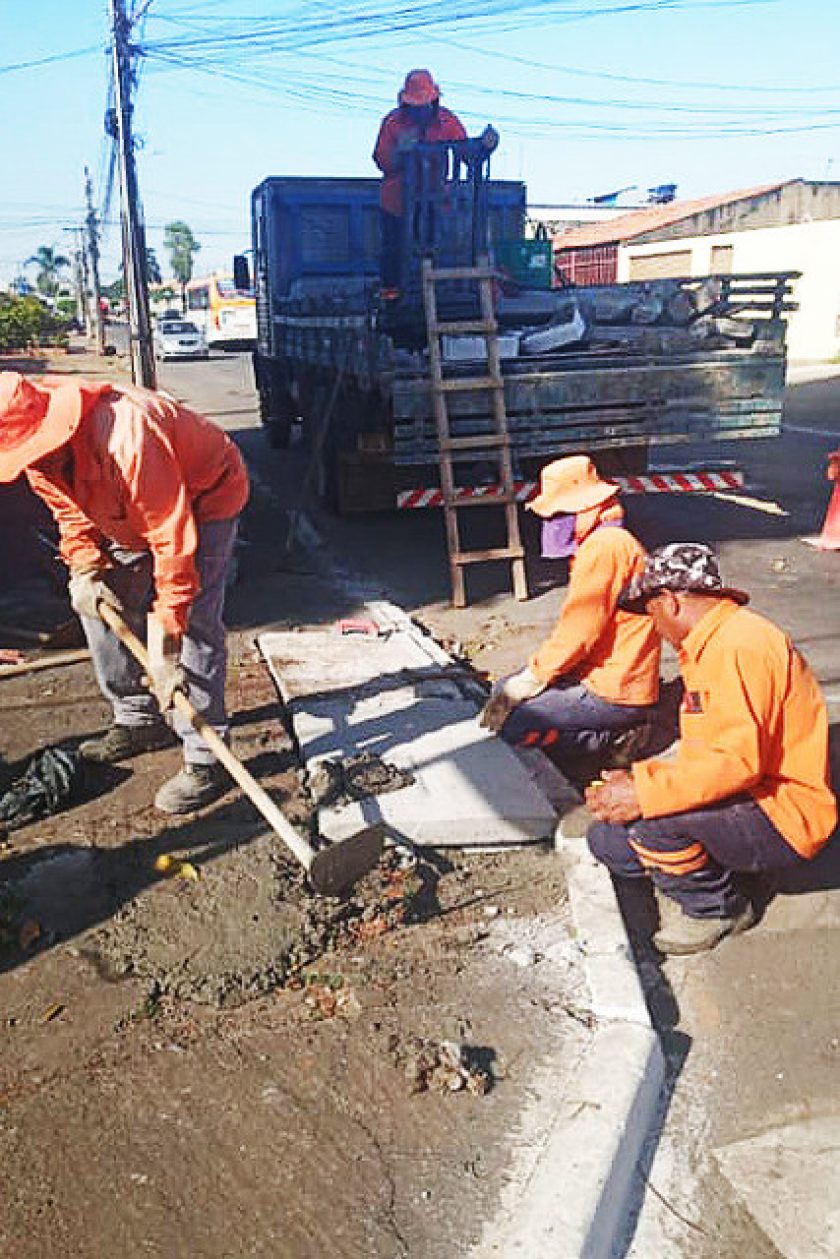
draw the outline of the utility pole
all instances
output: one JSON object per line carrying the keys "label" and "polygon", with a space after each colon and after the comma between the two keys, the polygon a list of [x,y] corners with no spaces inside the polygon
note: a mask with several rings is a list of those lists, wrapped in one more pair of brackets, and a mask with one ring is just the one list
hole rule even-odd
{"label": "utility pole", "polygon": [[101,356],[105,351],[105,328],[99,272],[99,241],[96,214],[93,204],[92,182],[89,169],[85,166],[85,190],[87,213],[85,222],[87,231],[87,255],[89,259],[93,307],[92,331],[95,335],[97,351]]}
{"label": "utility pole", "polygon": [[131,125],[132,51],[129,41],[131,25],[125,11],[124,0],[108,0],[112,32],[112,53],[115,108],[114,112],[115,136],[118,148],[121,195],[121,215],[125,285],[129,319],[132,374],[134,382],[148,388],[155,388],[156,377],[151,335],[147,282],[145,234],[139,196]]}
{"label": "utility pole", "polygon": [[90,334],[90,316],[88,306],[88,286],[87,259],[85,249],[85,229],[80,227],[64,227],[63,231],[72,234],[74,242],[73,257],[73,271],[76,302],[77,319],[86,336]]}

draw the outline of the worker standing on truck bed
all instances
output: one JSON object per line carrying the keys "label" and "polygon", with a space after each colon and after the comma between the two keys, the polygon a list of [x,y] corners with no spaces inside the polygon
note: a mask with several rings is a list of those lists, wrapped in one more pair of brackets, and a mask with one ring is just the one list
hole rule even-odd
{"label": "worker standing on truck bed", "polygon": [[[35,380],[13,372],[0,372],[0,482],[11,482],[23,473],[58,521],[61,554],[70,569],[70,597],[86,635],[100,689],[113,708],[113,723],[104,735],[82,742],[80,752],[91,761],[117,762],[173,742],[162,714],[170,709],[178,688],[223,738],[227,733],[224,693],[226,669],[225,632],[222,617],[226,571],[234,549],[238,517],[248,498],[248,476],[238,448],[219,427],[163,394],[91,380],[43,377]],[[193,727],[176,711],[172,724],[183,745],[184,768],[159,789],[154,803],[161,811],[177,814],[191,811],[223,794],[228,779]],[[119,610],[134,631],[142,635],[148,613],[151,694],[143,684],[139,665],[97,614],[102,601]]]}
{"label": "worker standing on truck bed", "polygon": [[640,544],[624,527],[618,486],[601,479],[587,455],[561,457],[541,470],[541,493],[527,506],[542,518],[542,553],[545,558],[570,558],[570,577],[566,599],[554,629],[523,670],[497,683],[481,717],[482,725],[497,731],[511,744],[542,748],[577,780],[591,776],[604,762],[627,763],[647,745],[659,690],[660,643],[651,623],[618,608],[618,597],[633,575],[643,569],[645,554]]}
{"label": "worker standing on truck bed", "polygon": [[398,97],[398,106],[382,120],[372,158],[383,174],[380,195],[382,234],[382,297],[393,299],[399,295],[400,271],[400,245],[404,210],[403,197],[403,166],[406,152],[418,143],[466,140],[466,131],[457,116],[440,104],[440,90],[429,70],[416,68],[408,73]]}
{"label": "worker standing on truck bed", "polygon": [[680,716],[680,743],[674,760],[641,759],[628,771],[605,772],[603,783],[591,785],[585,798],[597,821],[588,831],[592,852],[616,875],[629,878],[651,875],[665,911],[673,901],[682,909],[671,923],[667,913],[653,942],[665,954],[690,954],[711,948],[724,937],[750,928],[756,919],[751,905],[735,884],[732,871],[791,871],[818,854],[834,830],[838,814],[829,776],[827,711],[816,679],[786,635],[769,621],[745,608],[747,593],[724,585],[714,553],[706,545],[674,543],[655,551],[621,597],[619,605],[651,623],[677,650],[685,689]]}

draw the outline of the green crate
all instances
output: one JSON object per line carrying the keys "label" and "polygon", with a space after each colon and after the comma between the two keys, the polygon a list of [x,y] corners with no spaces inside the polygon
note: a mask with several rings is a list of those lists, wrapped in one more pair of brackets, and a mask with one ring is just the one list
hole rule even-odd
{"label": "green crate", "polygon": [[520,286],[527,289],[546,289],[552,287],[553,277],[553,248],[551,240],[531,239],[500,241],[496,247],[496,263],[504,271]]}

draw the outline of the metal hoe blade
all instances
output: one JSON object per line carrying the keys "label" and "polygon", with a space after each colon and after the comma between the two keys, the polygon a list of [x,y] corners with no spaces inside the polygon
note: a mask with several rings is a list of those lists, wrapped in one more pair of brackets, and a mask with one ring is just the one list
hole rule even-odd
{"label": "metal hoe blade", "polygon": [[308,877],[313,890],[320,894],[338,896],[375,867],[383,851],[384,839],[384,825],[378,823],[347,839],[339,841],[317,852],[308,868]]}

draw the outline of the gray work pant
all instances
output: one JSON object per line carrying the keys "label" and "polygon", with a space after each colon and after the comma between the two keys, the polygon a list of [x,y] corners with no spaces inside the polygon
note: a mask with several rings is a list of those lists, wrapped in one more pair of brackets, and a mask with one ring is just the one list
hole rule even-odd
{"label": "gray work pant", "polygon": [[[223,612],[226,572],[235,546],[238,518],[199,523],[196,559],[200,587],[191,607],[187,630],[182,640],[181,663],[187,673],[190,703],[224,739],[228,733],[224,696],[227,658]],[[82,624],[92,657],[97,680],[104,697],[111,703],[116,724],[134,727],[152,724],[161,717],[155,700],[141,682],[142,669],[106,625],[97,618],[82,617]],[[108,552],[116,567],[109,571],[107,581],[123,602],[125,620],[140,637],[145,639],[146,617],[155,596],[150,552],[130,552],[113,545]],[[175,709],[171,723],[183,745],[186,764],[212,764],[216,760],[189,722]]]}

